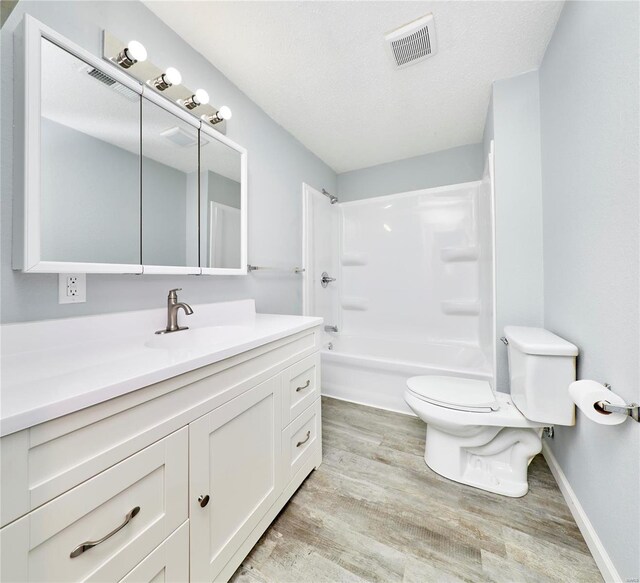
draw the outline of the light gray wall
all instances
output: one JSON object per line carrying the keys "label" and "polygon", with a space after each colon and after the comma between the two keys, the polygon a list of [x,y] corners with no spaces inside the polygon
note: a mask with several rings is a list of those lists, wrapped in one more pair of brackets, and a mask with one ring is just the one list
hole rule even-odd
{"label": "light gray wall", "polygon": [[241,192],[240,183],[214,172],[208,171],[208,200],[217,202],[238,209],[241,207],[240,200]]}
{"label": "light gray wall", "polygon": [[43,117],[41,125],[42,158],[41,163],[41,191],[42,233],[41,251],[43,259],[50,261],[94,262],[136,264],[140,262],[140,162],[139,157],[123,149]]}
{"label": "light gray wall", "polygon": [[482,178],[484,163],[482,144],[472,144],[455,148],[339,174],[337,193],[341,202],[392,194],[477,180]]}
{"label": "light gray wall", "polygon": [[[539,110],[538,73],[535,71],[494,83],[491,112],[495,151],[496,266],[497,334],[502,336],[505,325],[543,326],[543,261]],[[509,392],[508,361],[506,347],[501,343],[497,343],[497,390]]]}
{"label": "light gray wall", "polygon": [[301,233],[302,182],[331,191],[336,191],[336,177],[333,171],[270,118],[214,67],[139,2],[86,2],[58,1],[54,2],[22,0],[13,11],[1,29],[1,85],[2,162],[0,204],[1,216],[1,322],[23,321],[164,306],[168,288],[183,287],[182,298],[192,303],[255,297],[259,310],[264,312],[301,313],[301,280],[289,277],[207,277],[89,275],[87,279],[87,303],[59,305],[57,298],[57,275],[22,274],[11,270],[11,215],[13,191],[14,144],[13,139],[13,32],[26,11],[94,54],[101,55],[101,30],[107,29],[120,39],[137,39],[147,47],[150,60],[160,65],[171,64],[180,68],[186,86],[206,88],[218,104],[228,104],[234,112],[233,120],[228,123],[228,136],[248,149],[249,185],[249,262],[258,265],[270,265],[276,262],[293,267],[302,264]]}
{"label": "light gray wall", "polygon": [[[540,69],[540,84],[544,226],[544,326],[579,346],[578,377],[611,383],[614,390],[628,402],[640,402],[639,226],[639,77],[638,40],[640,36],[639,5],[635,2],[567,2]],[[624,582],[640,578],[640,424],[630,421],[618,426],[602,426],[592,423],[578,412],[576,427],[557,428],[550,446]]]}

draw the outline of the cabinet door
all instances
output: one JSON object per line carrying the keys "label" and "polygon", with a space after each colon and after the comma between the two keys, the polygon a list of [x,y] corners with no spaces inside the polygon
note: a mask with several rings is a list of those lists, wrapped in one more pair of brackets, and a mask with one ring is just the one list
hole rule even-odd
{"label": "cabinet door", "polygon": [[282,489],[280,377],[275,377],[259,385],[190,424],[190,553],[191,579],[198,582],[212,581],[279,496]]}

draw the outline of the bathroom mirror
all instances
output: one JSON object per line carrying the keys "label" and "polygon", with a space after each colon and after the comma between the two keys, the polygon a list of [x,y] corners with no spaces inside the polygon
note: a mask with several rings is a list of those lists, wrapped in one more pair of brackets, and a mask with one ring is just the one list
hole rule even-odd
{"label": "bathroom mirror", "polygon": [[200,150],[200,253],[202,273],[246,272],[246,151],[203,126],[201,133]]}
{"label": "bathroom mirror", "polygon": [[42,37],[40,45],[41,54],[40,163],[40,261],[49,262],[135,265],[140,263],[140,94]]}
{"label": "bathroom mirror", "polygon": [[196,111],[191,112],[125,73],[113,63],[96,57],[26,14],[22,29],[16,37],[16,102],[25,104],[15,115],[23,130],[15,132],[15,148],[24,152],[15,171],[17,196],[13,200],[13,268],[28,273],[247,274],[247,151],[219,132]]}
{"label": "bathroom mirror", "polygon": [[199,123],[187,115],[179,116],[170,112],[161,105],[161,100],[152,94],[142,101],[142,261],[145,273],[166,273],[169,267],[176,273],[200,273],[198,259],[198,145]]}

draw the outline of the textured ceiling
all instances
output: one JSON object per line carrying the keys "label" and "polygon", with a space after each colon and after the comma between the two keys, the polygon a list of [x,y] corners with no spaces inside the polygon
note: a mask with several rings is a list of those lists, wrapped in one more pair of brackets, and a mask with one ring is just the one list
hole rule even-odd
{"label": "textured ceiling", "polygon": [[[147,6],[218,68],[269,115],[336,171],[342,172],[481,141],[492,81],[538,68],[562,8],[562,1],[492,2],[477,1],[285,2],[194,2],[186,1],[146,2]],[[403,70],[394,70],[384,44],[384,34],[428,12],[434,12],[438,54]]]}

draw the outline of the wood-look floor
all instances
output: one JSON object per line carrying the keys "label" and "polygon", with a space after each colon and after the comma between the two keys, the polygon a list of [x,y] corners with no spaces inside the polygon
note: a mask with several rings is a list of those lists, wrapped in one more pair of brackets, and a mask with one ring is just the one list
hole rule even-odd
{"label": "wood-look floor", "polygon": [[323,465],[311,474],[279,515],[231,579],[235,583],[299,583],[368,581],[385,582],[539,582],[556,581],[582,583],[603,581],[542,455],[534,458],[529,470],[530,492],[523,498],[511,499],[446,480],[429,469],[423,461],[425,426],[415,418],[326,398],[323,402]]}

